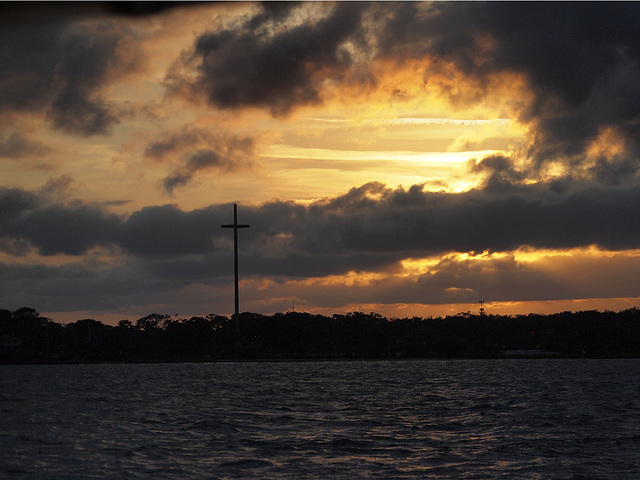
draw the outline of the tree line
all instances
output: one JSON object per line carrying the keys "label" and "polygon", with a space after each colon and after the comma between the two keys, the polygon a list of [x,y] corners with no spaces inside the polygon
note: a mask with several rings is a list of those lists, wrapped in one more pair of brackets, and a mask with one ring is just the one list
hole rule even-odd
{"label": "tree line", "polygon": [[246,312],[232,318],[214,314],[184,318],[154,313],[134,321],[122,320],[115,326],[91,319],[84,319],[68,324],[61,324],[42,316],[33,308],[26,307],[13,311],[0,309],[0,363],[148,362],[284,359],[430,358],[496,358],[519,354],[534,356],[538,353],[562,357],[640,357],[640,309],[632,308],[618,312],[594,310],[543,315],[535,314],[511,316],[473,314],[469,312],[443,317],[386,318],[376,313],[355,312],[326,316],[294,311],[265,315]]}

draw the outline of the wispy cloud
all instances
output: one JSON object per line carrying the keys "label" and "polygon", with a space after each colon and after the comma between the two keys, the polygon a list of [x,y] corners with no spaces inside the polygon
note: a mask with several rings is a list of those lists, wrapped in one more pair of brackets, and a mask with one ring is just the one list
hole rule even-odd
{"label": "wispy cloud", "polygon": [[[427,126],[431,125],[448,126],[483,126],[487,125],[498,126],[506,126],[511,125],[515,122],[510,119],[463,119],[441,118],[391,118],[387,119],[380,118],[376,119],[359,119],[355,121],[359,124],[384,125],[423,125]],[[350,123],[354,123],[354,120],[343,118],[319,117],[310,117],[305,120],[318,122],[343,124]]]}

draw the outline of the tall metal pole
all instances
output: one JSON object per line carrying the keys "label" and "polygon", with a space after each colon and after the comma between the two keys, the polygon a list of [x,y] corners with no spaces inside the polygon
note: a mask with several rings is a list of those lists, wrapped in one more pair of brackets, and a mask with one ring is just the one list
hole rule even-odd
{"label": "tall metal pole", "polygon": [[235,317],[239,316],[239,297],[238,264],[238,228],[250,228],[250,225],[242,225],[238,224],[237,219],[237,204],[234,203],[234,223],[232,224],[221,225],[222,228],[234,228],[234,272],[235,294]]}

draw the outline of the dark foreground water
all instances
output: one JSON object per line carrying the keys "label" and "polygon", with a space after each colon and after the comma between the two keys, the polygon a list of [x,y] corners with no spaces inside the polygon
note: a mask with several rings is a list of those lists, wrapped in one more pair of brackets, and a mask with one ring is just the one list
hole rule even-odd
{"label": "dark foreground water", "polygon": [[12,479],[259,478],[411,478],[640,479],[640,360],[426,360],[412,361],[102,365],[0,366],[0,478]]}

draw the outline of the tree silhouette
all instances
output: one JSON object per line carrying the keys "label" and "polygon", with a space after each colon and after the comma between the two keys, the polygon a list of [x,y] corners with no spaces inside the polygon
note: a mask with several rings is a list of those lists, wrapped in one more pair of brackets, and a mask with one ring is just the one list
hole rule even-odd
{"label": "tree silhouette", "polygon": [[[566,357],[640,357],[640,310],[634,308],[618,312],[604,311],[563,312],[547,316],[535,314],[511,316],[477,315],[466,312],[451,316],[423,318],[419,317],[387,319],[376,313],[353,312],[328,316],[293,311],[268,315],[246,312],[233,319],[214,314],[181,318],[154,313],[134,321],[122,320],[114,327],[92,319],[84,319],[65,325],[61,325],[39,314],[35,309],[25,307],[14,311],[0,310],[0,361],[6,363],[81,362],[104,361],[205,361],[226,359],[407,358],[500,358],[508,350],[551,351]],[[238,331],[236,321],[241,321],[242,328]]]}

